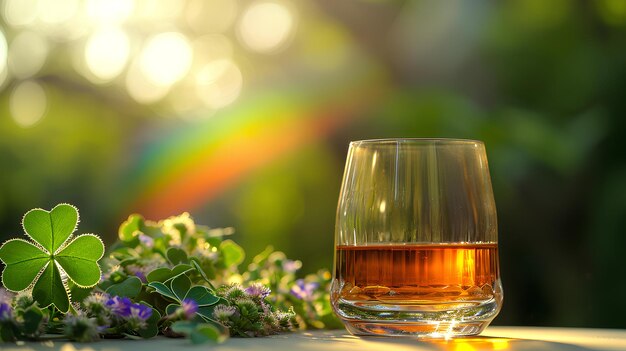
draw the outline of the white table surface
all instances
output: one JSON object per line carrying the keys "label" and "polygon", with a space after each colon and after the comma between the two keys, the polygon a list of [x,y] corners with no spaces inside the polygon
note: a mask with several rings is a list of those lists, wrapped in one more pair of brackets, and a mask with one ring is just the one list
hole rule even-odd
{"label": "white table surface", "polygon": [[489,327],[481,336],[446,340],[421,341],[411,338],[361,337],[352,336],[344,330],[320,331],[289,333],[263,338],[232,338],[220,345],[211,344],[193,345],[186,339],[171,339],[160,337],[147,340],[106,340],[85,344],[57,340],[41,342],[0,343],[0,351],[37,351],[41,350],[82,351],[146,351],[205,350],[228,351],[242,350],[257,351],[325,350],[332,351],[403,351],[407,350],[444,351],[522,350],[591,351],[617,350],[626,351],[626,330],[522,327]]}

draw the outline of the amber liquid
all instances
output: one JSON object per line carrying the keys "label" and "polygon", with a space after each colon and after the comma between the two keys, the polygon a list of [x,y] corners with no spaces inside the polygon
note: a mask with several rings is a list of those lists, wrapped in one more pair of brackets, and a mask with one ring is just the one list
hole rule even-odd
{"label": "amber liquid", "polygon": [[415,244],[352,246],[337,246],[336,263],[335,279],[340,282],[338,291],[333,291],[333,300],[353,301],[367,304],[368,301],[376,304],[385,303],[396,305],[421,305],[444,306],[448,304],[479,302],[496,298],[499,291],[499,273],[497,244]]}

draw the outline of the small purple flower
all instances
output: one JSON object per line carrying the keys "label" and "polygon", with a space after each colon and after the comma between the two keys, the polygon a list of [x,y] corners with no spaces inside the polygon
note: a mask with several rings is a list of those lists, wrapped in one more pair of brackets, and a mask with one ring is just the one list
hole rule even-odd
{"label": "small purple flower", "polygon": [[114,296],[107,301],[106,305],[110,310],[112,314],[122,318],[126,318],[130,316],[131,312],[130,307],[131,309],[132,302],[129,298],[125,297]]}
{"label": "small purple flower", "polygon": [[5,322],[11,320],[13,315],[12,309],[10,304],[1,301],[0,306],[0,322]]}
{"label": "small purple flower", "polygon": [[143,283],[147,283],[147,279],[146,275],[142,272],[140,271],[138,271],[134,273],[135,276],[139,278],[142,282]]}
{"label": "small purple flower", "polygon": [[249,295],[253,297],[258,297],[262,300],[266,298],[271,293],[271,289],[263,285],[258,283],[254,283],[244,290]]}
{"label": "small purple flower", "polygon": [[151,317],[152,313],[152,309],[149,307],[145,305],[139,304],[132,304],[129,308],[130,313],[128,318],[131,319],[136,319],[144,322]]}
{"label": "small purple flower", "polygon": [[124,320],[128,323],[127,325],[129,329],[134,330],[141,329],[145,328],[147,324],[146,322],[152,315],[152,310],[150,307],[140,304],[130,304],[128,308],[128,315],[124,316]]}
{"label": "small purple flower", "polygon": [[319,283],[315,282],[305,282],[304,279],[298,279],[292,287],[290,291],[291,294],[296,297],[303,300],[312,300],[315,290],[319,287]]}
{"label": "small purple flower", "polygon": [[13,300],[14,294],[11,293],[5,289],[1,287],[0,288],[0,303],[9,303]]}
{"label": "small purple flower", "polygon": [[194,318],[196,311],[197,313],[198,308],[198,304],[194,300],[190,299],[184,299],[182,302],[181,306],[177,310],[177,315],[187,320]]}
{"label": "small purple flower", "polygon": [[147,283],[146,273],[145,272],[146,268],[133,264],[131,265],[126,266],[126,269],[129,273],[134,275],[140,279],[143,283]]}
{"label": "small purple flower", "polygon": [[148,248],[153,248],[154,246],[154,239],[151,237],[144,234],[140,234],[138,237],[139,240],[141,244]]}

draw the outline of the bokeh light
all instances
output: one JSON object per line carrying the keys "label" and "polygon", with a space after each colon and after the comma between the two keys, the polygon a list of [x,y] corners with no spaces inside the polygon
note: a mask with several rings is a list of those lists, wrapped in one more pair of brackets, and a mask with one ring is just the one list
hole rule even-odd
{"label": "bokeh light", "polygon": [[130,50],[130,42],[128,37],[119,27],[106,27],[101,29],[90,37],[85,47],[85,61],[88,68],[96,77],[104,81],[108,81],[119,75],[124,69],[129,58]]}
{"label": "bokeh light", "polygon": [[5,0],[2,13],[7,24],[14,26],[26,26],[33,23],[37,17],[38,0]]}
{"label": "bokeh light", "polygon": [[232,60],[216,60],[205,65],[196,75],[196,89],[198,96],[207,106],[215,109],[223,107],[233,102],[238,96],[241,90],[243,80],[241,72],[238,66]]}
{"label": "bokeh light", "polygon": [[184,77],[190,69],[193,57],[190,45],[186,37],[179,33],[175,32],[168,32],[155,35],[148,40],[140,55],[140,67],[147,79],[154,84],[160,86],[170,86]]}
{"label": "bokeh light", "polygon": [[38,83],[34,81],[24,81],[15,87],[10,96],[10,111],[15,123],[22,127],[30,127],[39,122],[46,113],[47,105],[47,99],[46,94],[42,86]]}
{"label": "bokeh light", "polygon": [[136,101],[143,104],[150,104],[158,101],[164,98],[169,93],[169,85],[155,84],[152,79],[149,78],[141,67],[141,64],[138,59],[135,59],[129,69],[126,78],[126,89],[131,97]]}
{"label": "bokeh light", "polygon": [[150,24],[163,27],[163,22],[175,22],[183,13],[187,2],[178,0],[141,0],[136,3],[133,13],[132,19],[133,21],[142,22],[142,24]]}
{"label": "bokeh light", "polygon": [[47,39],[38,33],[31,31],[21,31],[13,39],[10,44],[8,55],[8,64],[11,74],[19,79],[24,79],[33,76],[39,72],[45,64],[49,49],[49,45]]}
{"label": "bokeh light", "polygon": [[[66,70],[61,69],[63,60],[68,59],[75,71],[91,83],[112,85],[121,83],[132,100],[141,104],[152,104],[168,97],[169,105],[179,117],[190,111],[209,114],[235,101],[241,92],[244,78],[239,65],[234,62],[240,46],[259,54],[274,54],[286,48],[294,36],[297,23],[297,8],[287,0],[259,0],[244,4],[238,0],[25,0],[4,0],[2,13],[9,30],[11,41],[7,48],[8,70],[0,71],[2,79],[27,79],[37,76],[45,69],[47,74],[65,74]],[[242,60],[237,55],[237,61],[249,64],[246,58]],[[57,54],[67,56],[57,62]],[[115,80],[125,72],[124,80]],[[234,36],[240,43],[233,43]]]}
{"label": "bokeh light", "polygon": [[123,22],[132,14],[134,7],[134,0],[88,0],[86,7],[88,16],[90,19],[99,23],[104,23],[113,24]]}
{"label": "bokeh light", "polygon": [[276,2],[262,1],[253,3],[244,11],[239,24],[238,33],[243,44],[251,50],[261,53],[268,53],[275,52],[283,48],[290,38],[295,26],[294,11],[283,4]]}
{"label": "bokeh light", "polygon": [[237,15],[238,3],[236,0],[191,0],[187,6],[185,17],[189,26],[197,33],[222,33],[229,29]]}
{"label": "bokeh light", "polygon": [[76,14],[79,8],[80,4],[79,0],[39,0],[37,10],[38,17],[43,23],[50,24],[60,24],[68,21]]}
{"label": "bokeh light", "polygon": [[232,42],[225,36],[220,34],[210,34],[198,38],[191,43],[194,54],[193,66],[194,70],[200,69],[208,62],[220,59],[232,59],[234,50]]}

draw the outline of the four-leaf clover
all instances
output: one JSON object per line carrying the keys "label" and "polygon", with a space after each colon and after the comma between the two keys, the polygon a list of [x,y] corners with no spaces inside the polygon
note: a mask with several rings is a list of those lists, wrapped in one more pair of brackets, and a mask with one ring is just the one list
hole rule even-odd
{"label": "four-leaf clover", "polygon": [[46,211],[42,209],[34,209],[26,213],[22,222],[26,235],[31,238],[33,242],[20,239],[13,239],[6,242],[0,248],[0,259],[6,266],[2,273],[2,283],[8,290],[16,292],[25,290],[32,287],[32,295],[42,308],[53,305],[64,313],[68,311],[70,307],[69,289],[67,283],[68,279],[80,287],[91,287],[99,283],[101,271],[97,261],[101,259],[104,253],[104,245],[98,236],[91,234],[83,234],[72,238],[72,234],[76,229],[79,218],[77,209],[73,206],[68,204],[59,204],[50,211]]}

